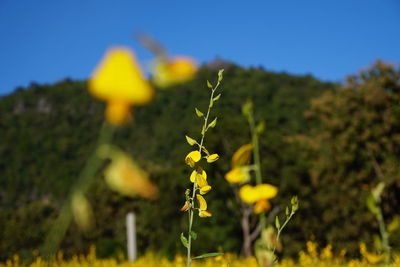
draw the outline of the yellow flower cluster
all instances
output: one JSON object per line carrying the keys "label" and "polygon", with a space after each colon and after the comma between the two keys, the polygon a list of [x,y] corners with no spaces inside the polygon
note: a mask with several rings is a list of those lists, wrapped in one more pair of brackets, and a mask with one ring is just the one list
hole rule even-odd
{"label": "yellow flower cluster", "polygon": [[234,154],[232,158],[231,166],[231,170],[225,175],[226,180],[231,183],[238,184],[246,184],[241,187],[239,191],[239,195],[242,201],[248,204],[255,204],[253,211],[257,214],[270,210],[271,206],[268,200],[275,197],[278,191],[278,188],[272,185],[266,184],[261,184],[254,186],[245,183],[250,182],[250,171],[254,169],[254,167],[249,165],[250,163],[253,146],[252,144],[246,144],[239,148]]}
{"label": "yellow flower cluster", "polygon": [[[95,248],[92,247],[88,255],[84,255],[74,256],[70,259],[64,259],[60,252],[55,259],[50,261],[46,261],[38,256],[31,264],[24,263],[17,255],[3,263],[0,263],[0,267],[46,267],[50,266],[57,267],[151,267],[173,267],[186,266],[186,256],[176,256],[174,260],[170,261],[165,258],[149,253],[141,257],[136,262],[127,262],[122,254],[116,259],[112,258],[106,259],[101,259],[97,258]],[[365,254],[361,253],[362,258],[358,259],[346,259],[346,250],[342,250],[337,256],[334,256],[331,244],[318,251],[316,243],[311,242],[307,242],[307,250],[299,253],[298,260],[288,259],[284,259],[274,266],[279,267],[308,267],[312,266],[319,267],[366,267],[381,266],[381,261],[375,262],[371,262]],[[257,260],[253,257],[243,258],[233,254],[225,253],[224,255],[201,260],[193,260],[191,266],[196,267],[240,267],[244,266],[251,267],[257,267]],[[396,254],[393,258],[393,262],[386,266],[391,267],[400,266],[400,255]],[[360,251],[363,251],[365,245],[361,244]]]}
{"label": "yellow flower cluster", "polygon": [[[200,151],[190,151],[185,158],[185,163],[194,169],[191,174],[189,178],[191,182],[196,184],[195,190],[199,190],[200,194],[196,194],[196,198],[198,203],[199,216],[204,218],[205,217],[211,217],[212,215],[207,209],[207,203],[205,199],[202,195],[208,193],[212,188],[207,181],[207,173],[199,166],[196,164],[201,160],[202,156]],[[205,159],[210,163],[215,161],[219,158],[218,154],[211,154],[203,147],[202,151],[206,153]],[[181,211],[188,211],[191,207],[190,201],[187,200],[184,205],[181,209]]]}

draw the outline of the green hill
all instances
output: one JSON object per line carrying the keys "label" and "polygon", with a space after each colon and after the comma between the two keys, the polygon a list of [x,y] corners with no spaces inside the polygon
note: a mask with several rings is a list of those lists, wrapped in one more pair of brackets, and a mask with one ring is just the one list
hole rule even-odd
{"label": "green hill", "polygon": [[[20,253],[27,256],[43,242],[45,234],[54,220],[78,174],[94,147],[103,118],[104,105],[88,95],[85,82],[67,80],[51,85],[32,85],[0,99],[0,234],[0,254],[2,259],[15,253]],[[206,138],[207,148],[218,153],[222,158],[207,171],[214,189],[208,196],[210,208],[214,215],[211,220],[197,220],[195,224],[200,240],[194,247],[194,253],[217,250],[240,252],[241,244],[241,230],[236,211],[236,204],[230,187],[223,177],[229,169],[230,158],[235,150],[250,140],[246,121],[241,114],[241,106],[248,98],[254,102],[256,120],[265,120],[267,128],[260,141],[264,175],[269,183],[279,186],[280,194],[272,203],[284,207],[292,195],[300,195],[300,207],[299,216],[292,221],[283,235],[283,241],[287,245],[286,252],[295,254],[307,239],[327,240],[325,233],[302,228],[302,220],[309,220],[318,225],[319,213],[313,213],[313,203],[301,197],[312,195],[309,169],[311,160],[299,152],[299,145],[287,141],[290,136],[309,135],[320,123],[305,117],[304,112],[310,108],[309,101],[328,91],[332,92],[339,88],[337,84],[322,82],[310,76],[295,76],[284,73],[274,73],[254,68],[246,69],[230,64],[226,66],[221,98],[213,111],[218,117],[218,126]],[[116,144],[132,155],[151,174],[151,178],[160,188],[160,197],[153,201],[126,198],[112,192],[102,183],[101,174],[89,193],[96,217],[96,229],[84,235],[75,225],[71,226],[62,246],[66,253],[76,253],[84,250],[91,244],[96,244],[100,256],[110,255],[124,249],[125,240],[124,215],[132,209],[137,215],[139,251],[152,250],[169,256],[183,252],[178,236],[185,228],[187,217],[179,212],[188,180],[188,170],[182,160],[189,150],[184,135],[199,137],[199,123],[194,113],[194,107],[205,108],[208,102],[208,91],[205,81],[216,77],[217,70],[209,66],[203,66],[194,80],[169,90],[158,91],[155,100],[147,106],[134,108],[134,122],[118,130],[115,140]]]}

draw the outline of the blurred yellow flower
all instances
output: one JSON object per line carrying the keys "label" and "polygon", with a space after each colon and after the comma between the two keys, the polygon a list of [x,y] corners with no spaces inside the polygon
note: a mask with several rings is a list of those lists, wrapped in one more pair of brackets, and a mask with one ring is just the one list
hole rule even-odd
{"label": "blurred yellow flower", "polygon": [[131,158],[124,153],[120,152],[113,155],[111,164],[107,168],[104,173],[106,182],[110,188],[124,195],[132,197],[137,195],[147,198],[152,198],[156,197],[158,193],[158,189],[155,185],[150,182],[148,178],[148,174],[143,171]]}
{"label": "blurred yellow flower", "polygon": [[270,199],[276,196],[278,191],[278,188],[272,185],[266,184],[260,184],[262,185],[253,186],[249,185],[245,185],[241,187],[239,193],[240,197],[245,203],[252,204],[262,199]]}
{"label": "blurred yellow flower", "polygon": [[363,257],[367,259],[368,262],[375,265],[381,262],[385,259],[386,255],[384,254],[379,254],[371,253],[367,251],[367,248],[365,243],[360,243],[359,245],[360,253]]}
{"label": "blurred yellow flower", "polygon": [[192,167],[192,168],[194,167],[196,162],[198,162],[201,158],[201,153],[198,151],[191,151],[185,158],[185,163]]}
{"label": "blurred yellow flower", "polygon": [[88,84],[89,90],[92,95],[107,102],[106,115],[107,122],[117,125],[121,124],[127,120],[131,106],[142,105],[147,103],[152,100],[154,93],[153,89],[148,82],[144,79],[140,68],[132,51],[127,48],[120,47],[110,49],[94,72]]}
{"label": "blurred yellow flower", "polygon": [[156,85],[162,88],[165,88],[169,86],[175,85],[175,84],[184,82],[193,78],[197,70],[195,62],[192,58],[180,56],[174,58],[170,60],[165,60],[164,58],[158,59],[154,65],[154,73],[153,80]]}
{"label": "blurred yellow flower", "polygon": [[256,203],[254,209],[254,213],[261,213],[266,211],[270,209],[270,204],[267,200],[272,198],[276,196],[278,191],[278,188],[272,185],[266,184],[263,184],[255,186],[247,185],[242,186],[239,191],[239,196],[244,202],[248,204],[252,204]]}
{"label": "blurred yellow flower", "polygon": [[250,176],[249,169],[245,167],[235,167],[227,173],[225,174],[225,178],[228,182],[233,183],[244,183],[250,180]]}
{"label": "blurred yellow flower", "polygon": [[252,144],[248,144],[241,146],[234,154],[232,158],[231,164],[233,169],[234,168],[240,166],[248,165],[251,159],[252,152],[253,146]]}
{"label": "blurred yellow flower", "polygon": [[210,212],[208,211],[207,210],[207,203],[203,196],[199,195],[201,194],[196,194],[196,196],[199,206],[199,216],[202,217],[210,217],[212,216]]}
{"label": "blurred yellow flower", "polygon": [[255,214],[259,214],[263,212],[265,212],[271,209],[271,205],[269,201],[265,199],[260,199],[262,200],[258,200],[255,205],[253,211]]}

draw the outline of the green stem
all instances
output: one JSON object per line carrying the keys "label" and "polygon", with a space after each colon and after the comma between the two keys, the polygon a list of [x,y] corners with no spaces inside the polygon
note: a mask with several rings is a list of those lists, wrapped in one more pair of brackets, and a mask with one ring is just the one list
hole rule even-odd
{"label": "green stem", "polygon": [[[197,189],[197,181],[196,178],[193,184],[191,203],[191,207],[189,211],[189,218],[188,237],[187,258],[187,267],[190,267],[191,263],[191,244],[192,239],[191,235],[193,222],[194,214],[194,206],[195,202],[194,200]],[[220,84],[220,82],[218,82],[216,86],[212,89],[212,92],[210,96],[210,99],[206,116],[204,118],[204,122],[201,134],[202,134],[201,140],[199,146],[199,151],[201,154],[205,136],[205,134],[207,130],[207,125],[210,112],[211,108],[211,102],[213,101],[214,93]]]}
{"label": "green stem", "polygon": [[292,211],[289,217],[287,218],[282,226],[278,231],[276,239],[278,240],[276,241],[279,241],[280,235],[282,231],[290,220],[291,218],[295,213]]}
{"label": "green stem", "polygon": [[377,207],[377,211],[378,211],[376,215],[379,225],[380,232],[382,239],[383,250],[385,251],[385,256],[386,254],[385,260],[385,264],[389,264],[391,257],[390,247],[389,244],[388,235],[382,213],[381,208],[378,204]]}
{"label": "green stem", "polygon": [[[262,174],[260,156],[258,135],[256,129],[253,111],[253,109],[251,109],[247,117],[250,129],[252,139],[253,149],[253,153],[254,163],[256,167],[255,169],[256,177],[255,176],[257,185],[263,184],[262,183]],[[265,213],[261,213],[259,216],[260,219],[261,229],[264,229],[266,226],[266,218]]]}
{"label": "green stem", "polygon": [[98,156],[97,150],[100,146],[111,142],[115,128],[115,127],[105,122],[104,122],[100,131],[97,143],[96,149],[87,161],[78,178],[77,183],[73,187],[64,205],[61,210],[59,215],[53,225],[46,237],[42,250],[44,256],[49,257],[56,253],[67,231],[72,219],[72,213],[70,205],[72,196],[78,192],[86,192],[94,180],[96,173],[104,161]]}
{"label": "green stem", "polygon": [[[276,241],[279,242],[280,235],[282,231],[290,220],[295,213],[292,208],[291,214],[290,212],[289,218],[288,216],[282,226],[278,229],[278,232],[276,237]],[[273,254],[274,255],[275,255],[276,247],[275,245],[272,252]]]}

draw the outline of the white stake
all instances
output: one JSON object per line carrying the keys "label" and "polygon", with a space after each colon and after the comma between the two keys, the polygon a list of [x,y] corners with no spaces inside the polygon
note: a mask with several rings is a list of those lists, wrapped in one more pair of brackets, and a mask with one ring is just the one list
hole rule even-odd
{"label": "white stake", "polygon": [[136,234],[135,215],[133,212],[129,212],[126,216],[127,234],[127,246],[128,260],[132,262],[136,260],[137,258],[137,253]]}

